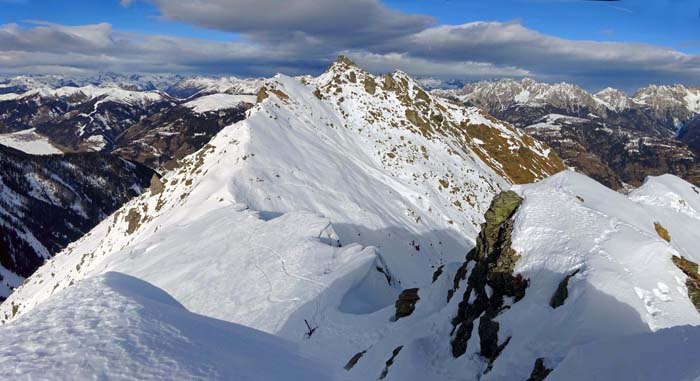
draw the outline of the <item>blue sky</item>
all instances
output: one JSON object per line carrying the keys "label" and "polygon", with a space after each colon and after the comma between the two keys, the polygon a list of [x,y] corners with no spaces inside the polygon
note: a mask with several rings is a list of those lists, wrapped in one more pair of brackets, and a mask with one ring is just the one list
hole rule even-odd
{"label": "blue sky", "polygon": [[[9,63],[4,71],[15,73],[110,70],[121,71],[176,71],[212,74],[267,75],[280,71],[292,74],[317,73],[338,53],[346,53],[373,71],[387,71],[397,67],[419,76],[471,79],[530,76],[549,81],[570,80],[590,88],[604,87],[607,83],[627,89],[648,82],[670,83],[675,82],[691,83],[700,73],[695,68],[700,47],[700,2],[692,0],[631,0],[609,1],[557,0],[349,0],[327,0],[320,5],[312,0],[201,0],[195,9],[187,0],[103,1],[0,0],[0,60]],[[103,23],[96,30],[69,29]],[[65,54],[45,45],[52,40],[53,47],[65,45]],[[180,48],[185,56],[173,54]],[[138,64],[128,64],[138,58]]]}
{"label": "blue sky", "polygon": [[459,24],[476,20],[499,21],[521,20],[524,25],[544,33],[570,39],[606,40],[632,42],[645,42],[679,48],[691,41],[700,42],[700,2],[692,0],[633,0],[608,2],[600,1],[560,0],[499,0],[483,1],[429,0],[407,1],[393,0],[385,3],[393,7],[414,13],[428,13],[438,18],[441,24]]}

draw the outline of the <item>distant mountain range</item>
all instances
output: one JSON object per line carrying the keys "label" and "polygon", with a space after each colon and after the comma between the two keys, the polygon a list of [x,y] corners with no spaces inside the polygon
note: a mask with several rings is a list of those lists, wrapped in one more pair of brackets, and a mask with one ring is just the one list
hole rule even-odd
{"label": "distant mountain range", "polygon": [[435,89],[432,94],[483,109],[498,118],[509,122],[552,146],[569,165],[616,189],[623,188],[626,184],[638,187],[647,175],[675,174],[695,184],[700,184],[700,155],[697,130],[700,124],[697,120],[700,112],[700,88],[695,87],[651,85],[640,89],[631,97],[620,91],[609,88],[593,95],[578,86],[566,83],[550,84],[537,82],[531,79],[515,80],[504,79],[499,81],[471,83],[457,89]]}
{"label": "distant mountain range", "polygon": [[[89,84],[79,87],[65,85],[76,81],[54,77],[21,77],[5,80],[5,93],[0,96],[0,142],[2,135],[31,130],[40,138],[44,137],[58,150],[66,152],[86,152],[90,151],[113,152],[156,168],[198,150],[224,126],[242,119],[245,110],[251,106],[263,80],[242,80],[231,77],[215,79],[208,78],[154,77],[128,77],[112,75],[103,75],[82,80]],[[155,89],[154,82],[168,88],[174,95]],[[177,97],[187,94],[183,99]]]}

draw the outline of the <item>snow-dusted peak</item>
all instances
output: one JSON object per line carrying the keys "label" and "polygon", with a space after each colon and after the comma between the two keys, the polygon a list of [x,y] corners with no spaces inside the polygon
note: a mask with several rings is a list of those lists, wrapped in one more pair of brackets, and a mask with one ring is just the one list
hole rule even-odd
{"label": "snow-dusted peak", "polygon": [[622,111],[631,107],[632,103],[632,99],[626,94],[620,90],[608,87],[595,94],[595,98],[599,100],[608,108],[615,111]]}
{"label": "snow-dusted peak", "polygon": [[[318,78],[292,78],[281,74],[265,82],[245,120],[224,128],[208,145],[184,160],[146,193],[132,201],[39,269],[0,306],[0,317],[9,333],[25,319],[40,319],[42,308],[77,290],[82,292],[111,270],[132,276],[163,290],[190,311],[266,331],[295,342],[349,379],[422,380],[482,379],[487,380],[527,379],[536,364],[552,369],[565,362],[577,347],[606,339],[622,339],[682,324],[700,324],[700,315],[689,298],[691,266],[686,266],[689,276],[674,263],[674,256],[697,262],[699,220],[693,216],[700,194],[686,182],[663,178],[647,181],[646,192],[625,196],[576,173],[565,172],[505,193],[510,209],[500,210],[493,197],[519,179],[538,179],[552,174],[561,165],[545,146],[479,110],[436,98],[400,72],[376,77],[341,60]],[[503,294],[511,279],[518,279],[519,295]],[[130,306],[134,303],[119,297],[113,309]],[[463,353],[453,351],[458,334],[463,340]]]}
{"label": "snow-dusted peak", "polygon": [[456,90],[434,90],[435,95],[455,98],[463,102],[472,104],[488,110],[502,111],[512,107],[522,106],[537,107],[550,105],[558,108],[577,113],[585,109],[596,112],[600,112],[602,107],[598,100],[579,86],[563,82],[552,84],[538,82],[530,78],[525,78],[521,80],[503,79],[495,81],[485,81],[467,84],[463,88]]}
{"label": "snow-dusted peak", "polygon": [[687,112],[700,113],[700,89],[696,88],[689,88],[678,83],[677,85],[651,85],[637,90],[634,95],[634,100],[639,103],[657,111],[680,109]]}
{"label": "snow-dusted peak", "polygon": [[[459,155],[456,146],[468,157],[477,158],[502,177],[513,183],[529,182],[542,177],[547,173],[554,173],[563,168],[560,161],[550,149],[506,123],[494,119],[477,108],[464,107],[436,97],[423,90],[416,81],[402,71],[397,71],[381,76],[375,76],[340,59],[311,84],[317,88],[317,96],[328,101],[343,115],[347,115],[351,122],[350,127],[370,132],[377,137],[390,131],[408,131],[425,139],[450,144],[452,154]],[[393,150],[389,158],[399,161],[407,157]],[[405,148],[418,150],[423,148],[409,146]],[[406,146],[406,142],[398,141],[400,145]]]}

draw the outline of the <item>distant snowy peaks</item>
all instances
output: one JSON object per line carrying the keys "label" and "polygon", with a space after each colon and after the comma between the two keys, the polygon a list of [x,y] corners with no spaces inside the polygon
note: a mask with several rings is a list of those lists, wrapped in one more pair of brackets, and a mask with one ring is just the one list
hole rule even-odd
{"label": "distant snowy peaks", "polygon": [[607,108],[617,111],[621,111],[630,108],[632,105],[633,100],[626,94],[620,90],[608,87],[595,94],[595,98],[603,103]]}
{"label": "distant snowy peaks", "polygon": [[138,104],[146,104],[166,100],[168,96],[158,91],[138,91],[126,90],[119,87],[98,87],[94,85],[89,85],[81,87],[71,87],[67,86],[54,89],[47,87],[40,87],[21,93],[7,93],[0,95],[0,101],[31,99],[34,98],[49,98],[64,99],[69,101],[69,103],[77,103],[95,99],[105,100],[133,105]]}
{"label": "distant snowy peaks", "polygon": [[259,78],[250,78],[246,79],[230,76],[217,77],[199,76],[188,76],[164,74],[142,74],[124,75],[112,73],[101,73],[90,76],[82,77],[69,77],[50,75],[34,76],[0,77],[0,99],[14,97],[34,91],[44,92],[65,88],[71,89],[91,87],[117,89],[135,92],[158,92],[179,98],[187,98],[196,94],[205,95],[216,93],[243,94],[255,94],[264,80]]}
{"label": "distant snowy peaks", "polygon": [[691,113],[700,113],[700,88],[680,85],[651,85],[637,90],[632,97],[617,89],[607,88],[595,94],[590,93],[576,85],[568,83],[542,83],[530,78],[525,78],[520,80],[508,79],[470,83],[458,89],[437,89],[432,91],[437,95],[455,98],[461,101],[491,110],[505,110],[510,107],[519,105],[531,107],[551,106],[570,111],[577,112],[584,108],[588,111],[596,113],[619,112],[630,109],[650,109],[664,114],[669,109],[674,116],[683,120]]}
{"label": "distant snowy peaks", "polygon": [[256,94],[266,80],[259,78],[252,78],[244,79],[232,76],[215,78],[216,77],[206,77],[200,76],[198,77],[188,78],[178,82],[166,90],[168,94],[180,98],[187,98],[196,95],[203,95],[219,93],[236,94]]}

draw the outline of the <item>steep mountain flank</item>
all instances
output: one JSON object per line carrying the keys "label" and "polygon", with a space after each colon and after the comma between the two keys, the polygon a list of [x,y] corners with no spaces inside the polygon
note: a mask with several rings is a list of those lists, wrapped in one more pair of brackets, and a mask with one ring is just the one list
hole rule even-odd
{"label": "steep mountain flank", "polygon": [[113,156],[95,153],[37,156],[29,155],[0,145],[0,299],[6,298],[12,289],[19,286],[23,278],[28,277],[50,257],[84,234],[131,198],[141,193],[156,173],[140,165],[128,162]]}

